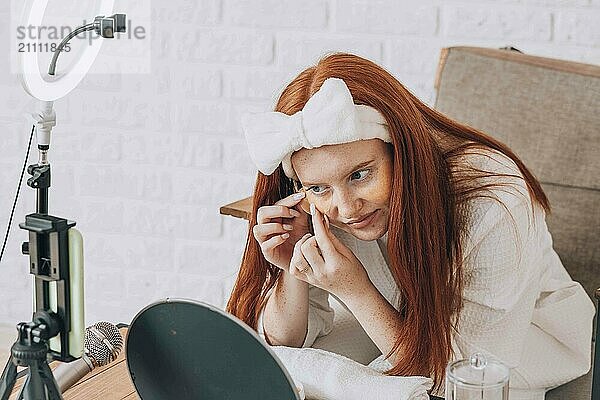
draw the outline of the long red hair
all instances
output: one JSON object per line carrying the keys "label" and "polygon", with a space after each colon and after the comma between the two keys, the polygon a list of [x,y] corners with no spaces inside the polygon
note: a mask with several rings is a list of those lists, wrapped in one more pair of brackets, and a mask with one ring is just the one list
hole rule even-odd
{"label": "long red hair", "polygon": [[[539,183],[522,162],[508,147],[482,132],[451,119],[424,104],[383,68],[366,59],[346,53],[334,53],[324,57],[316,65],[301,72],[283,91],[274,110],[290,115],[299,111],[327,78],[334,77],[343,79],[351,92],[355,103],[368,105],[380,111],[385,118],[392,138],[394,167],[388,227],[388,242],[389,268],[401,292],[403,324],[396,343],[390,354],[397,353],[397,363],[386,374],[432,376],[437,388],[443,383],[445,368],[452,355],[451,339],[462,304],[462,239],[466,223],[461,207],[468,199],[478,196],[486,196],[485,189],[494,184],[472,187],[473,176],[495,176],[484,171],[469,170],[460,163],[461,156],[474,149],[493,149],[511,158],[521,171],[532,199],[549,212],[549,203]],[[262,255],[260,247],[249,228],[244,254],[238,276],[226,309],[256,330],[259,313],[266,304],[266,293],[275,286],[282,270],[269,264]],[[272,204],[293,192],[294,186],[280,166],[273,174],[266,176],[259,172],[254,190],[250,229],[257,223],[256,215],[259,207]]]}

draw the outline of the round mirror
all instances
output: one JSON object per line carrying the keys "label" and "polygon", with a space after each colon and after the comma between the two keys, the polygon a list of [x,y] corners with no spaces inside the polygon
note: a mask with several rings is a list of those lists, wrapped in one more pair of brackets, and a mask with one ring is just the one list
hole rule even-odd
{"label": "round mirror", "polygon": [[239,319],[208,304],[191,300],[167,299],[148,306],[136,315],[128,331],[126,342],[127,363],[130,375],[139,396],[144,400],[191,399],[216,400],[246,400],[250,399],[273,400],[300,400],[291,377],[281,362],[258,335]]}

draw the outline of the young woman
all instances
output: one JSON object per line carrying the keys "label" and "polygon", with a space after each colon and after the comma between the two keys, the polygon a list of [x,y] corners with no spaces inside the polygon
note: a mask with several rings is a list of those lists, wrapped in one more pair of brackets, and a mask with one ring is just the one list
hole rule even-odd
{"label": "young woman", "polygon": [[539,183],[512,150],[484,133],[446,117],[421,102],[383,68],[358,56],[337,53],[322,58],[317,65],[304,70],[284,89],[273,112],[246,115],[243,123],[250,154],[258,168],[249,233],[239,274],[226,309],[263,334],[269,344],[308,347],[332,334],[334,311],[328,300],[338,301],[357,323],[353,327],[367,335],[344,336],[349,352],[375,345],[389,367],[387,375],[422,375],[434,378],[436,394],[442,393],[447,363],[480,352],[511,367],[511,399],[544,399],[544,392],[589,371],[593,304],[579,284],[571,280],[554,250],[544,217],[551,207]]}

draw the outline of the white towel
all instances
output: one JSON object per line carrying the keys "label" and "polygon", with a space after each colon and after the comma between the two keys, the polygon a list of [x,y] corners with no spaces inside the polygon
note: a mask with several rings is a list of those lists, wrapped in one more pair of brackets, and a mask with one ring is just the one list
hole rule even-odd
{"label": "white towel", "polygon": [[319,349],[309,348],[295,348],[284,346],[272,346],[271,348],[280,359],[294,380],[300,382],[303,386],[307,400],[363,400],[367,399],[390,400],[429,400],[427,392],[434,384],[430,378],[418,376],[405,377],[384,375],[376,369],[362,364],[338,354]]}

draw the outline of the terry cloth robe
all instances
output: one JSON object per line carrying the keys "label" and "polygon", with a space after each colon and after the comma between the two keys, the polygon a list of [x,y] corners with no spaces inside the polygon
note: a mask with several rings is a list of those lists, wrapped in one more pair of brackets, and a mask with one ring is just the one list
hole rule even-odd
{"label": "terry cloth robe", "polygon": [[[498,199],[480,198],[469,200],[467,232],[463,244],[464,305],[459,315],[458,331],[453,334],[453,361],[466,358],[477,351],[489,358],[498,360],[510,368],[510,400],[542,400],[546,391],[588,373],[591,362],[592,321],[595,311],[594,305],[580,284],[572,280],[552,246],[552,238],[546,224],[544,210],[536,204],[532,213],[532,203],[521,174],[513,161],[499,153],[490,151],[485,154],[465,156],[464,161],[486,171],[518,175],[493,179],[508,183],[508,187],[491,189],[490,193]],[[308,330],[302,347],[312,347],[332,351],[379,370],[391,367],[348,308],[335,296],[317,287],[309,285],[309,302]],[[400,293],[387,264],[387,234],[378,240],[363,241],[333,226],[332,231],[359,259],[367,271],[372,284],[398,310],[401,304]],[[258,325],[258,333],[264,338],[262,312]],[[490,182],[490,178],[483,178],[480,183]],[[443,390],[435,394],[443,396]]]}

